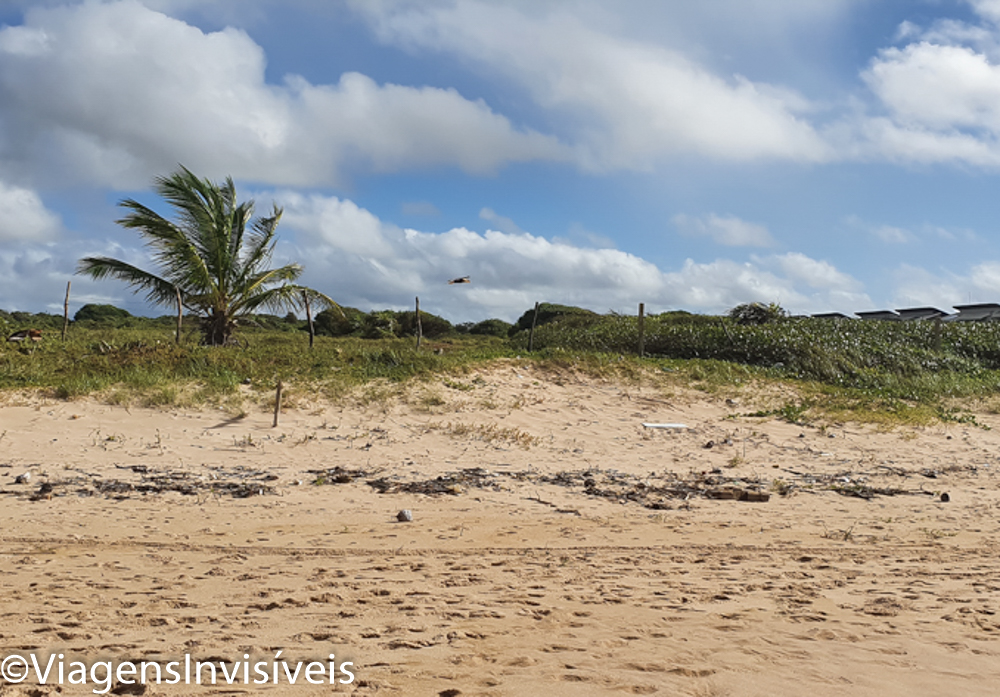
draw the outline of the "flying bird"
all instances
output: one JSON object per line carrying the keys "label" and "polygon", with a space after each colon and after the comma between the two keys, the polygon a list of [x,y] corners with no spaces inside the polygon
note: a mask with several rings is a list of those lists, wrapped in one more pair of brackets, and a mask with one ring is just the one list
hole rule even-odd
{"label": "flying bird", "polygon": [[458,278],[447,281],[449,285],[454,284],[460,284],[471,283],[469,275],[464,277]]}

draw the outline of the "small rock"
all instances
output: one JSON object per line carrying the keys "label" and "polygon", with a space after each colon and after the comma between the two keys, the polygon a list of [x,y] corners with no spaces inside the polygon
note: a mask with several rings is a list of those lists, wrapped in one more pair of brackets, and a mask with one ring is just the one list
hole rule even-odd
{"label": "small rock", "polygon": [[398,522],[412,522],[413,518],[412,511],[408,509],[398,511],[396,518]]}
{"label": "small rock", "polygon": [[713,440],[709,440],[703,447],[703,448],[708,449],[710,449],[714,447],[715,443]]}
{"label": "small rock", "polygon": [[943,502],[950,502],[950,498],[949,493],[945,492],[940,495],[940,501]]}

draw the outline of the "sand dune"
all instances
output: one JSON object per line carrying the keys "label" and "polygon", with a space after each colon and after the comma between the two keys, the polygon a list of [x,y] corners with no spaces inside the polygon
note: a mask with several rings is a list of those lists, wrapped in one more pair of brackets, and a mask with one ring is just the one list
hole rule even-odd
{"label": "sand dune", "polygon": [[[733,404],[718,395],[538,371],[514,361],[480,373],[410,387],[406,399],[370,391],[336,405],[294,394],[276,429],[263,409],[235,419],[223,411],[149,410],[24,398],[0,408],[0,643],[5,655],[59,655],[83,661],[238,661],[265,662],[269,676],[274,660],[351,662],[352,682],[334,684],[334,693],[401,695],[835,695],[994,694],[1000,675],[996,638],[1000,629],[997,475],[1000,431],[958,424],[884,432],[852,424],[818,428],[747,416],[756,397],[749,388]],[[290,684],[282,673],[278,684],[250,685],[117,685],[118,694],[330,694],[331,685]],[[0,681],[0,695],[57,695],[56,686],[29,679],[18,685]],[[767,502],[708,497],[734,491],[770,493]],[[61,694],[91,694],[96,685],[63,685]],[[684,430],[643,428],[642,423],[686,423]],[[396,522],[400,509],[412,510],[413,523]],[[981,425],[1000,427],[1000,418],[984,413]]]}

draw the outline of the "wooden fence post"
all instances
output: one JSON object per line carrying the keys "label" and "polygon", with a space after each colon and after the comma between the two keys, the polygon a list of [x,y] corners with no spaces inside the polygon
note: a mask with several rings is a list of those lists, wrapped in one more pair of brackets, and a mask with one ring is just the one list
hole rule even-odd
{"label": "wooden fence post", "polygon": [[416,330],[416,350],[420,350],[422,339],[422,324],[420,314],[420,308],[419,297],[416,297],[415,306]]}
{"label": "wooden fence post", "polygon": [[273,423],[272,427],[277,427],[281,403],[281,398],[282,394],[283,384],[280,379],[277,384],[276,393],[276,398],[274,412]]}
{"label": "wooden fence post", "polygon": [[65,341],[69,322],[68,313],[69,300],[70,296],[71,281],[67,281],[67,286],[64,303],[64,319],[62,331],[62,340]]}
{"label": "wooden fence post", "polygon": [[312,349],[314,342],[314,325],[311,313],[311,309],[307,292],[302,290],[302,294],[307,318],[309,335],[309,348]]}
{"label": "wooden fence post", "polygon": [[539,302],[536,302],[532,319],[532,323],[529,334],[528,350],[529,352],[533,351],[533,339],[536,326],[539,306]]}
{"label": "wooden fence post", "polygon": [[644,322],[645,318],[644,307],[644,303],[639,303],[638,316],[638,354],[640,358],[644,356]]}
{"label": "wooden fence post", "polygon": [[182,296],[179,287],[175,286],[175,290],[177,303],[177,311],[176,332],[175,343],[180,344],[181,340],[183,317],[183,309]]}

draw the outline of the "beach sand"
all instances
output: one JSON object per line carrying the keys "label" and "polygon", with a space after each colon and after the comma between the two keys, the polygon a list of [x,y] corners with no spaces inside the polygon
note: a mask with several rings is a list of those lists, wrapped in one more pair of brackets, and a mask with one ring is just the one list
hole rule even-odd
{"label": "beach sand", "polygon": [[[3,655],[62,655],[69,661],[242,661],[290,664],[335,658],[335,685],[290,684],[283,672],[277,684],[167,685],[117,685],[117,694],[210,694],[547,695],[993,695],[1000,683],[1000,521],[1000,417],[977,413],[977,423],[883,430],[861,425],[805,426],[748,414],[783,395],[757,396],[750,386],[732,397],[643,382],[614,382],[510,361],[483,371],[409,386],[404,399],[391,386],[368,388],[337,403],[312,402],[292,385],[277,428],[263,407],[238,418],[222,410],[138,409],[93,402],[10,397],[0,411],[0,637]],[[17,686],[0,679],[0,695],[93,694],[94,685],[38,685],[33,676]],[[643,423],[687,425],[684,429],[646,428]],[[413,512],[411,523],[396,520],[403,509]]]}

